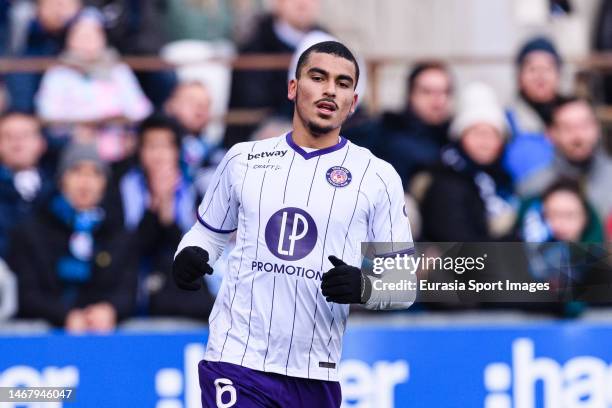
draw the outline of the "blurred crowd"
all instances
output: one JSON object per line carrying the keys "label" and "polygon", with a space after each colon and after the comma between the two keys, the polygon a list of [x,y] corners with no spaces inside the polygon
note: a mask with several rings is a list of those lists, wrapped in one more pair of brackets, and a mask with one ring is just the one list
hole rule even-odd
{"label": "blurred crowd", "polygon": [[[267,115],[261,123],[228,125],[221,140],[208,136],[214,94],[207,82],[182,78],[172,69],[135,72],[121,60],[120,55],[156,55],[165,44],[179,37],[176,21],[189,8],[197,10],[210,25],[210,32],[194,34],[198,25],[185,23],[183,38],[214,39],[216,35],[235,41],[239,53],[295,54],[308,43],[333,35],[318,24],[319,0],[273,0],[271,12],[247,19],[242,2],[147,0],[0,0],[0,56],[53,58],[58,62],[42,73],[10,72],[0,78],[0,260],[0,317],[37,318],[74,332],[113,330],[122,319],[138,316],[175,316],[207,320],[219,283],[212,277],[199,292],[184,292],[175,287],[170,276],[173,254],[183,233],[194,224],[196,208],[221,157],[234,143],[280,135],[290,129],[293,108],[286,96],[287,70],[236,70],[232,74],[228,105],[229,109],[265,109]],[[450,66],[441,61],[420,61],[407,72],[405,105],[402,110],[371,115],[361,106],[345,125],[342,134],[392,164],[403,180],[409,217],[415,240],[447,242],[569,242],[589,244],[607,242],[612,234],[612,164],[591,101],[559,92],[564,60],[551,40],[540,35],[529,40],[516,52],[516,97],[509,106],[502,106],[493,88],[482,82],[457,84]],[[243,29],[231,30],[230,20]]]}

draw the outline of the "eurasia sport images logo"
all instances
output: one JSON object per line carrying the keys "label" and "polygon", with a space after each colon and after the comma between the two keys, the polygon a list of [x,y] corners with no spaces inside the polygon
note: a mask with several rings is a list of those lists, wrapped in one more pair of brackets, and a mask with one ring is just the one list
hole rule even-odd
{"label": "eurasia sport images logo", "polygon": [[294,207],[287,207],[278,211],[271,216],[266,226],[265,233],[265,239],[268,249],[277,257],[284,260],[293,261],[301,259],[305,257],[311,252],[315,245],[317,240],[317,228],[313,219],[307,212],[302,209]]}

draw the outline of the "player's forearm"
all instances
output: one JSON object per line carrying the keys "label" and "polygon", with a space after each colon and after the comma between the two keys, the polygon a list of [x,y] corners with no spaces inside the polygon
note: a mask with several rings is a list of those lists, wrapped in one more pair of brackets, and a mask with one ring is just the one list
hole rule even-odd
{"label": "player's forearm", "polygon": [[196,222],[186,234],[182,238],[178,246],[175,256],[183,249],[190,246],[200,247],[209,253],[209,264],[212,265],[218,258],[229,240],[231,234],[225,233],[219,233],[209,230],[198,222]]}
{"label": "player's forearm", "polygon": [[407,290],[397,291],[385,289],[390,284],[394,285],[403,280],[408,280],[416,283],[416,276],[410,273],[406,274],[405,271],[388,271],[380,277],[376,277],[367,275],[365,276],[370,282],[372,286],[371,294],[364,305],[368,310],[399,310],[409,308],[414,302],[416,298],[416,290]]}
{"label": "player's forearm", "polygon": [[371,310],[400,310],[407,309],[415,302],[400,302],[394,301],[387,299],[382,298],[378,299],[371,298],[371,299],[367,301],[364,305],[365,308]]}

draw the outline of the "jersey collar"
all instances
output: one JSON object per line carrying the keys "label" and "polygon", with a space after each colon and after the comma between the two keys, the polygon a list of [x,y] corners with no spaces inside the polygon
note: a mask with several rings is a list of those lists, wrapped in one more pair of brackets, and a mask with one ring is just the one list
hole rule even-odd
{"label": "jersey collar", "polygon": [[292,132],[289,132],[286,136],[286,140],[288,145],[299,154],[306,160],[342,149],[347,143],[347,139],[341,136],[340,137],[340,141],[335,145],[321,149],[315,150],[311,152],[307,152],[299,146],[294,142],[292,136]]}

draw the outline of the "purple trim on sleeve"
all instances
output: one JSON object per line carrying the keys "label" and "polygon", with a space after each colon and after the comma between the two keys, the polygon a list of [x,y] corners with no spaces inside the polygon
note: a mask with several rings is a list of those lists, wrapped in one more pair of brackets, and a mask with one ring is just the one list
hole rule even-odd
{"label": "purple trim on sleeve", "polygon": [[347,139],[341,136],[340,137],[340,141],[335,145],[321,149],[315,150],[311,152],[307,152],[295,143],[292,138],[292,132],[289,132],[286,136],[286,140],[289,146],[299,154],[306,160],[336,151],[342,149],[347,143]]}
{"label": "purple trim on sleeve", "polygon": [[198,222],[208,229],[214,232],[219,233],[231,233],[237,230],[237,227],[236,229],[226,230],[218,229],[213,227],[204,221],[199,214],[200,213],[196,213]]}

